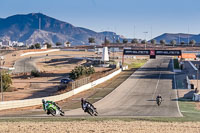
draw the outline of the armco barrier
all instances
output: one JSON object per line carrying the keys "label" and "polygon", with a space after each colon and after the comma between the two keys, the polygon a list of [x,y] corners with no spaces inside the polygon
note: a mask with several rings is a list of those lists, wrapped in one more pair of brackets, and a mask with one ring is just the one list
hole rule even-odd
{"label": "armco barrier", "polygon": [[56,101],[54,102],[58,101],[68,98],[74,95],[89,89],[93,87],[110,79],[120,73],[123,70],[128,68],[126,67],[123,68],[118,70],[109,75],[92,82],[77,88],[73,90],[66,93],[54,96],[45,97],[32,99],[19,100],[9,101],[0,102],[0,110],[10,109],[15,108],[26,107],[30,106],[41,105],[42,98],[43,99],[49,100],[54,101]]}

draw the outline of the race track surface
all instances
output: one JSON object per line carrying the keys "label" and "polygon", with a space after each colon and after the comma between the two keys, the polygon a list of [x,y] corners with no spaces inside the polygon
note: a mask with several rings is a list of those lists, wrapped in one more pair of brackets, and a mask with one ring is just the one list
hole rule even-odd
{"label": "race track surface", "polygon": [[[172,63],[170,57],[159,57],[153,60],[149,60],[144,66],[134,73],[124,82],[117,88],[103,99],[95,103],[94,105],[97,109],[100,116],[147,116],[170,117],[180,117],[182,116],[180,112],[178,107],[176,91],[174,88],[174,74],[172,71]],[[65,112],[66,116],[84,116],[89,115],[83,112],[81,108]],[[162,94],[163,99],[162,105],[158,107],[155,100],[158,94]]]}

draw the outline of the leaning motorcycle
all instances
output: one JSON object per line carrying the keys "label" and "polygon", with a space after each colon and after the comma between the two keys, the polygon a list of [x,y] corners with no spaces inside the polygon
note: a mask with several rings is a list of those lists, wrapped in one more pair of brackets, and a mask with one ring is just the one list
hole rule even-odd
{"label": "leaning motorcycle", "polygon": [[88,103],[87,110],[86,112],[92,116],[97,116],[98,114],[97,110],[95,109],[97,108],[95,108],[89,104]]}
{"label": "leaning motorcycle", "polygon": [[59,115],[64,116],[64,111],[63,111],[58,107],[53,104],[48,103],[47,108],[47,113],[48,111],[51,115],[56,116],[54,115]]}

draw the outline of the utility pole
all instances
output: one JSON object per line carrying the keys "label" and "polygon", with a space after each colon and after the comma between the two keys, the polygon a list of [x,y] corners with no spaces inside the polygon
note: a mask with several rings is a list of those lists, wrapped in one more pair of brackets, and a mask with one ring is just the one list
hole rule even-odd
{"label": "utility pole", "polygon": [[2,73],[2,60],[4,60],[4,57],[2,55],[0,58],[0,62],[1,76],[1,100],[3,101],[4,100],[3,97],[3,83],[2,76],[3,78]]}
{"label": "utility pole", "polygon": [[3,90],[2,77],[2,70],[1,59],[0,61],[1,73],[1,101],[3,101]]}
{"label": "utility pole", "polygon": [[115,53],[114,48],[114,40],[115,38],[113,34],[113,66],[114,64],[114,51]]}
{"label": "utility pole", "polygon": [[39,30],[41,30],[41,18],[39,18]]}
{"label": "utility pole", "polygon": [[197,91],[198,89],[198,74],[199,76],[198,72],[199,73],[197,69]]}
{"label": "utility pole", "polygon": [[147,43],[146,38],[146,34],[149,32],[143,32],[145,36],[145,51],[146,49],[146,41]]}
{"label": "utility pole", "polygon": [[188,46],[189,44],[189,24],[188,26]]}

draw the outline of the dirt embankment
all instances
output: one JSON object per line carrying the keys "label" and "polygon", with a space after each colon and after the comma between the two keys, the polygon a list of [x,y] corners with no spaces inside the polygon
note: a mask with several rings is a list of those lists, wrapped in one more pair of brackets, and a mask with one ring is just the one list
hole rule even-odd
{"label": "dirt embankment", "polygon": [[135,121],[127,122],[119,120],[115,121],[109,120],[111,121],[96,121],[92,122],[88,121],[83,121],[61,122],[1,122],[0,131],[2,133],[11,133],[15,132],[20,133],[36,133],[34,132],[44,133],[48,132],[49,133],[161,133],[159,132],[166,133],[199,133],[200,131],[200,123],[194,123],[190,122],[184,123],[169,123],[159,122]]}

